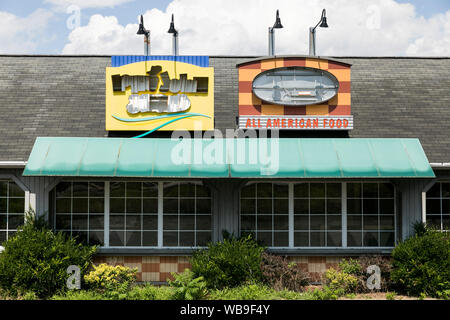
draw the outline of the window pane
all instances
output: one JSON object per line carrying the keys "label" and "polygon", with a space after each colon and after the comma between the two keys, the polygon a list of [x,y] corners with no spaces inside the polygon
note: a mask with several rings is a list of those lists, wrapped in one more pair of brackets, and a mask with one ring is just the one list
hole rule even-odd
{"label": "window pane", "polygon": [[294,219],[294,229],[296,230],[300,230],[309,231],[309,216],[295,216]]}
{"label": "window pane", "polygon": [[310,214],[323,214],[326,212],[325,209],[325,199],[310,199]]}
{"label": "window pane", "polygon": [[123,215],[111,215],[110,218],[110,229],[116,229],[123,230],[125,227],[125,216]]}
{"label": "window pane", "polygon": [[395,226],[394,221],[395,221],[394,216],[380,216],[380,230],[393,230],[395,229],[394,224]]}
{"label": "window pane", "polygon": [[158,196],[158,184],[156,183],[148,182],[144,182],[142,183],[143,193],[143,197],[153,197],[157,198]]}
{"label": "window pane", "polygon": [[123,182],[111,182],[110,185],[110,197],[125,197],[125,183]]}
{"label": "window pane", "polygon": [[363,246],[368,247],[374,247],[379,246],[378,241],[378,233],[376,232],[364,232],[363,235]]}
{"label": "window pane", "polygon": [[163,245],[166,246],[178,246],[178,233],[176,232],[164,232],[163,237]]}
{"label": "window pane", "polygon": [[394,214],[395,212],[395,204],[394,199],[381,199],[380,202],[380,214]]}
{"label": "window pane", "polygon": [[348,215],[347,218],[347,229],[350,230],[362,230],[362,216],[358,215],[354,216],[355,215]]}
{"label": "window pane", "polygon": [[72,183],[70,182],[60,182],[56,187],[56,197],[71,197],[72,195]]}
{"label": "window pane", "polygon": [[363,202],[363,211],[364,215],[369,214],[378,214],[378,200],[376,199],[364,199]]}
{"label": "window pane", "polygon": [[427,215],[426,220],[427,225],[428,225],[435,228],[441,229],[441,216],[439,215]]}
{"label": "window pane", "polygon": [[309,183],[301,183],[297,184],[294,184],[294,197],[299,198],[309,198]]}
{"label": "window pane", "polygon": [[142,184],[139,182],[127,182],[126,185],[126,197],[141,197],[142,195]]}
{"label": "window pane", "polygon": [[124,236],[125,232],[123,231],[110,231],[109,242],[110,240],[110,246],[124,246]]}
{"label": "window pane", "polygon": [[178,230],[178,215],[164,215],[163,226],[164,226],[164,230]]}
{"label": "window pane", "polygon": [[327,202],[327,213],[330,214],[339,214],[342,212],[341,207],[341,199],[328,199]]}
{"label": "window pane", "polygon": [[211,215],[197,215],[196,218],[196,229],[199,230],[210,230],[212,229],[211,224]]}
{"label": "window pane", "polygon": [[288,214],[289,210],[289,203],[288,199],[275,199],[273,200],[274,204],[274,214]]}
{"label": "window pane", "polygon": [[129,230],[141,230],[141,216],[139,215],[126,215],[126,229]]}
{"label": "window pane", "polygon": [[73,215],[72,218],[72,229],[75,230],[87,230],[88,222],[88,216],[86,215]]}
{"label": "window pane", "polygon": [[73,197],[88,197],[88,183],[86,182],[73,182]]}
{"label": "window pane", "polygon": [[[212,202],[211,199],[197,199],[196,202],[196,213],[201,214],[209,214],[212,212],[211,205]],[[254,199],[253,202],[254,204]]]}
{"label": "window pane", "polygon": [[179,194],[178,191],[178,183],[164,183],[163,188],[164,186],[163,192],[163,196],[166,197],[173,197],[177,198]]}
{"label": "window pane", "polygon": [[158,230],[158,216],[156,215],[144,215],[143,218],[143,230]]}
{"label": "window pane", "polygon": [[360,232],[348,232],[347,235],[347,243],[348,247],[361,247],[362,245],[362,233]]}
{"label": "window pane", "polygon": [[142,241],[143,241],[142,245],[145,246],[157,246],[158,238],[158,233],[156,232],[143,232],[143,237]]}
{"label": "window pane", "polygon": [[163,212],[166,213],[178,213],[178,200],[176,199],[163,199]]}
{"label": "window pane", "polygon": [[195,184],[189,183],[180,183],[180,197],[195,197]]}
{"label": "window pane", "polygon": [[16,229],[20,226],[24,224],[24,215],[9,215],[8,228],[9,229]]}
{"label": "window pane", "polygon": [[0,246],[5,240],[6,242],[7,232],[5,231],[0,231]]}
{"label": "window pane", "polygon": [[142,199],[128,198],[126,200],[126,212],[129,213],[141,213],[142,211],[141,205],[142,203]]}
{"label": "window pane", "polygon": [[191,247],[195,245],[195,233],[193,232],[180,232],[179,237],[180,235],[180,246],[184,246]]}
{"label": "window pane", "polygon": [[195,215],[184,215],[179,217],[180,223],[180,230],[190,230],[194,231],[195,229]]}
{"label": "window pane", "polygon": [[196,197],[211,197],[211,193],[209,188],[205,186],[201,185],[196,185]]}
{"label": "window pane", "polygon": [[443,230],[450,230],[450,215],[444,215],[442,216]]}
{"label": "window pane", "polygon": [[104,183],[102,182],[89,182],[89,197],[104,197]]}
{"label": "window pane", "polygon": [[443,197],[442,202],[442,213],[445,214],[449,214],[450,212],[450,199],[444,199]]}
{"label": "window pane", "polygon": [[6,214],[8,210],[7,209],[7,198],[0,198],[0,213],[4,213]]}
{"label": "window pane", "polygon": [[94,245],[103,246],[104,244],[104,232],[102,231],[90,231],[89,234],[89,243],[90,245]]}
{"label": "window pane", "polygon": [[9,197],[23,197],[25,196],[25,192],[15,183],[13,182],[9,182]]}
{"label": "window pane", "polygon": [[264,246],[272,246],[272,233],[270,232],[257,232],[257,240],[261,242]]}
{"label": "window pane", "polygon": [[139,231],[126,231],[126,246],[141,246],[141,232]]}
{"label": "window pane", "polygon": [[295,199],[294,202],[294,214],[308,214],[309,212],[309,199]]}
{"label": "window pane", "polygon": [[361,205],[362,201],[361,199],[348,199],[347,202],[347,213],[350,214],[360,214],[362,213],[362,209]]}
{"label": "window pane", "polygon": [[197,232],[197,245],[200,246],[206,246],[210,241],[211,243],[211,232]]}
{"label": "window pane", "polygon": [[273,197],[272,192],[272,184],[270,183],[258,183],[257,186],[257,197],[260,198],[271,198]]}
{"label": "window pane", "polygon": [[427,214],[440,214],[441,212],[441,200],[439,199],[427,199],[426,202],[426,210]]}
{"label": "window pane", "polygon": [[110,212],[113,213],[125,213],[125,198],[111,198],[110,201]]}
{"label": "window pane", "polygon": [[8,195],[8,182],[6,181],[0,181],[0,197],[7,197]]}
{"label": "window pane", "polygon": [[380,235],[380,246],[385,247],[392,247],[394,246],[394,242],[395,234],[394,232],[381,232]]}
{"label": "window pane", "polygon": [[442,197],[447,198],[449,198],[450,196],[450,183],[442,183]]}
{"label": "window pane", "polygon": [[341,247],[342,245],[342,236],[341,232],[327,232],[327,247]]}
{"label": "window pane", "polygon": [[321,247],[325,246],[325,232],[311,232],[310,235],[311,246],[314,247]]}
{"label": "window pane", "polygon": [[378,216],[369,216],[365,215],[363,218],[363,230],[378,230]]}
{"label": "window pane", "polygon": [[311,230],[325,230],[325,215],[313,215],[315,216],[310,216],[310,224]]}
{"label": "window pane", "polygon": [[[72,212],[75,213],[88,213],[88,198],[73,198],[73,208]],[[70,212],[69,210],[68,212]]]}
{"label": "window pane", "polygon": [[294,235],[294,246],[299,247],[308,247],[309,245],[309,232],[295,232]]}
{"label": "window pane", "polygon": [[241,214],[255,214],[256,208],[256,200],[252,199],[241,199]]}
{"label": "window pane", "polygon": [[158,199],[145,199],[144,197],[143,202],[143,213],[158,213]]}
{"label": "window pane", "polygon": [[289,197],[288,184],[286,183],[275,183],[273,184],[274,192],[274,197],[277,198],[287,198]]}
{"label": "window pane", "polygon": [[255,198],[256,196],[256,184],[250,184],[252,185],[244,186],[241,190],[241,198]]}
{"label": "window pane", "polygon": [[260,214],[271,214],[272,212],[272,199],[258,199],[257,202],[257,213]]}
{"label": "window pane", "polygon": [[260,230],[271,230],[273,229],[272,224],[272,216],[270,215],[262,215],[257,217],[257,229]]}
{"label": "window pane", "polygon": [[194,214],[195,212],[195,199],[180,199],[180,213],[183,214]]}
{"label": "window pane", "polygon": [[325,183],[310,183],[310,197],[313,198],[324,198],[325,196]]}
{"label": "window pane", "polygon": [[289,233],[287,232],[275,232],[274,235],[274,246],[277,247],[288,247],[289,245]]}
{"label": "window pane", "polygon": [[22,198],[9,198],[9,213],[24,213],[24,199]]}
{"label": "window pane", "polygon": [[75,238],[77,242],[85,244],[88,244],[88,235],[87,231],[73,231],[72,234],[72,238]]}
{"label": "window pane", "polygon": [[0,229],[7,229],[7,215],[5,214],[0,214]]}
{"label": "window pane", "polygon": [[89,229],[91,230],[100,229],[104,229],[104,216],[102,215],[90,215],[89,218]]}
{"label": "window pane", "polygon": [[341,230],[342,226],[342,217],[340,216],[332,216],[328,215],[327,218],[327,230]]}
{"label": "window pane", "polygon": [[329,183],[326,185],[327,191],[327,197],[330,198],[341,198],[341,183]]}
{"label": "window pane", "polygon": [[427,197],[431,197],[440,198],[441,196],[441,190],[440,192],[441,185],[440,183],[436,183],[426,192]]}
{"label": "window pane", "polygon": [[380,183],[379,186],[380,198],[394,198],[394,186],[390,183]]}
{"label": "window pane", "polygon": [[363,183],[363,198],[378,198],[378,184],[376,183]]}
{"label": "window pane", "polygon": [[256,230],[256,216],[254,215],[241,215],[241,230]]}
{"label": "window pane", "polygon": [[361,198],[362,196],[362,184],[360,183],[347,183],[347,197],[350,198]]}
{"label": "window pane", "polygon": [[283,216],[274,216],[274,230],[289,230],[289,226],[288,224],[289,220],[287,215]]}

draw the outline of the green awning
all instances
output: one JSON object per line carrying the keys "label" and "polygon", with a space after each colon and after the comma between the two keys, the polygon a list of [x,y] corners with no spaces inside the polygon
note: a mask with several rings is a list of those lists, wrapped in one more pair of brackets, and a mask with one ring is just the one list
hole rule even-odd
{"label": "green awning", "polygon": [[174,140],[167,138],[137,139],[115,138],[93,138],[41,137],[36,139],[23,175],[28,176],[118,177],[186,177],[201,178],[205,177],[264,178],[397,178],[410,177],[431,178],[435,177],[427,158],[418,139],[296,139],[292,138],[270,139],[194,139]]}

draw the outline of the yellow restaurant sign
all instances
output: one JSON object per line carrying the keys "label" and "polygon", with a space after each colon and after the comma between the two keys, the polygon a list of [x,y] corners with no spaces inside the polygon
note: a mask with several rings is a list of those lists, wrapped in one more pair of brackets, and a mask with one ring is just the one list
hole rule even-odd
{"label": "yellow restaurant sign", "polygon": [[147,131],[152,132],[158,130],[172,131],[177,130],[214,130],[214,69],[210,67],[204,67],[177,61],[154,60],[131,63],[119,66],[106,68],[106,131]]}

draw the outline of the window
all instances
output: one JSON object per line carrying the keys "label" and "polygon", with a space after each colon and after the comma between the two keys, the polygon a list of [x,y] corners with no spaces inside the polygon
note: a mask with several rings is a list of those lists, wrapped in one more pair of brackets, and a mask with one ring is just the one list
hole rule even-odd
{"label": "window", "polygon": [[61,182],[56,186],[55,197],[55,223],[54,230],[61,231],[77,238],[81,242],[93,245],[104,245],[104,182]]}
{"label": "window", "polygon": [[393,185],[389,183],[371,182],[310,182],[292,183],[282,182],[272,183],[252,182],[241,188],[240,199],[240,228],[241,234],[251,233],[268,247],[314,248],[360,247],[394,247],[396,233],[395,190]]}
{"label": "window", "polygon": [[163,198],[163,245],[168,247],[177,246],[181,247],[204,246],[211,241],[211,234],[212,230],[211,223],[211,207],[212,201],[209,189],[199,184],[187,183],[170,182],[164,183]]}
{"label": "window", "polygon": [[158,184],[151,182],[111,182],[110,187],[109,246],[139,246],[156,247],[158,244]]}
{"label": "window", "polygon": [[394,186],[389,183],[347,183],[347,247],[390,247],[394,246],[395,240],[395,197]]}
{"label": "window", "polygon": [[285,247],[289,246],[289,196],[288,185],[285,183],[255,183],[244,187],[241,191],[241,233],[252,233],[260,241],[265,245],[271,247]]}
{"label": "window", "polygon": [[300,183],[294,185],[294,246],[299,247],[338,247],[342,246],[342,231],[341,233],[342,224],[341,183]]}
{"label": "window", "polygon": [[13,181],[0,181],[0,244],[5,241],[17,231],[18,226],[23,225],[24,221],[25,192]]}
{"label": "window", "polygon": [[450,182],[437,182],[426,194],[426,223],[429,225],[439,229],[440,230],[450,230]]}
{"label": "window", "polygon": [[[197,183],[128,181],[124,182],[100,182],[66,181],[58,184],[55,189],[55,198],[54,229],[68,234],[73,237],[77,236],[82,242],[109,247],[191,247],[204,246],[211,241],[212,229],[212,197],[208,188]],[[107,206],[105,211],[105,202]]]}

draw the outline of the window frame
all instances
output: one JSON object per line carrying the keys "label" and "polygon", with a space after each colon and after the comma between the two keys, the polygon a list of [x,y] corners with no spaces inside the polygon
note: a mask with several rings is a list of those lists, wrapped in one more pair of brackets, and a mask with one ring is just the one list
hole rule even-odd
{"label": "window frame", "polygon": [[[440,181],[436,181],[425,193],[424,191],[424,201],[423,205],[424,209],[424,217],[423,222],[427,224],[428,224],[428,218],[429,216],[440,217],[440,225],[439,230],[445,232],[450,232],[450,228],[448,229],[444,229],[444,222],[443,216],[447,216],[450,217],[450,211],[446,214],[443,213],[443,200],[447,200],[450,201],[450,196],[448,197],[443,197],[443,190],[442,185],[445,184],[449,184],[450,186],[450,181],[444,180]],[[432,200],[439,200],[440,210],[440,214],[430,213],[429,212],[427,204],[429,199]],[[439,184],[439,197],[430,197],[426,194],[437,184]]]}
{"label": "window frame", "polygon": [[[23,216],[23,221],[25,224],[25,212],[28,210],[26,201],[27,195],[28,190],[25,190],[21,184],[14,179],[0,178],[0,182],[7,182],[7,192],[6,197],[1,197],[6,199],[6,212],[1,214],[6,216],[6,228],[0,230],[2,232],[6,233],[5,241],[9,240],[9,234],[12,232],[17,232],[18,228],[12,229],[9,228],[9,222],[10,216]],[[9,212],[10,204],[9,206],[10,199],[23,199],[23,206],[24,210],[20,213],[15,212],[13,213]],[[17,188],[23,192],[23,196],[10,196],[10,185],[11,183],[15,184]],[[3,248],[0,243],[0,248]]]}
{"label": "window frame", "polygon": [[[397,188],[391,181],[381,180],[357,180],[339,181],[326,179],[327,180],[308,180],[302,181],[276,180],[266,181],[270,183],[284,183],[288,185],[289,191],[289,196],[288,200],[289,204],[289,246],[285,247],[267,247],[271,250],[283,250],[287,249],[292,250],[305,250],[309,251],[320,250],[330,251],[335,250],[344,250],[348,249],[353,250],[390,250],[394,248],[398,235],[398,217]],[[294,193],[294,185],[300,183],[341,183],[341,230],[341,246],[334,247],[328,246],[307,246],[294,246],[294,202],[295,198]],[[377,184],[388,183],[392,185],[394,189],[394,195],[393,199],[394,203],[394,213],[392,214],[394,217],[394,244],[391,246],[348,246],[347,241],[348,236],[347,223],[347,183],[375,183]],[[239,206],[238,210],[239,218],[239,234],[241,234],[241,192],[243,187],[256,183],[261,183],[264,181],[256,180],[250,180],[242,186],[242,187],[239,191]],[[378,204],[378,223],[380,220],[380,207]],[[379,204],[380,199],[385,199],[378,194],[377,200]],[[379,235],[381,231],[379,222],[377,232]],[[327,199],[326,193],[323,199]],[[308,233],[311,232],[310,226]],[[257,200],[257,194],[254,199]],[[325,221],[327,215],[325,213]],[[309,212],[308,217],[311,216]]]}

